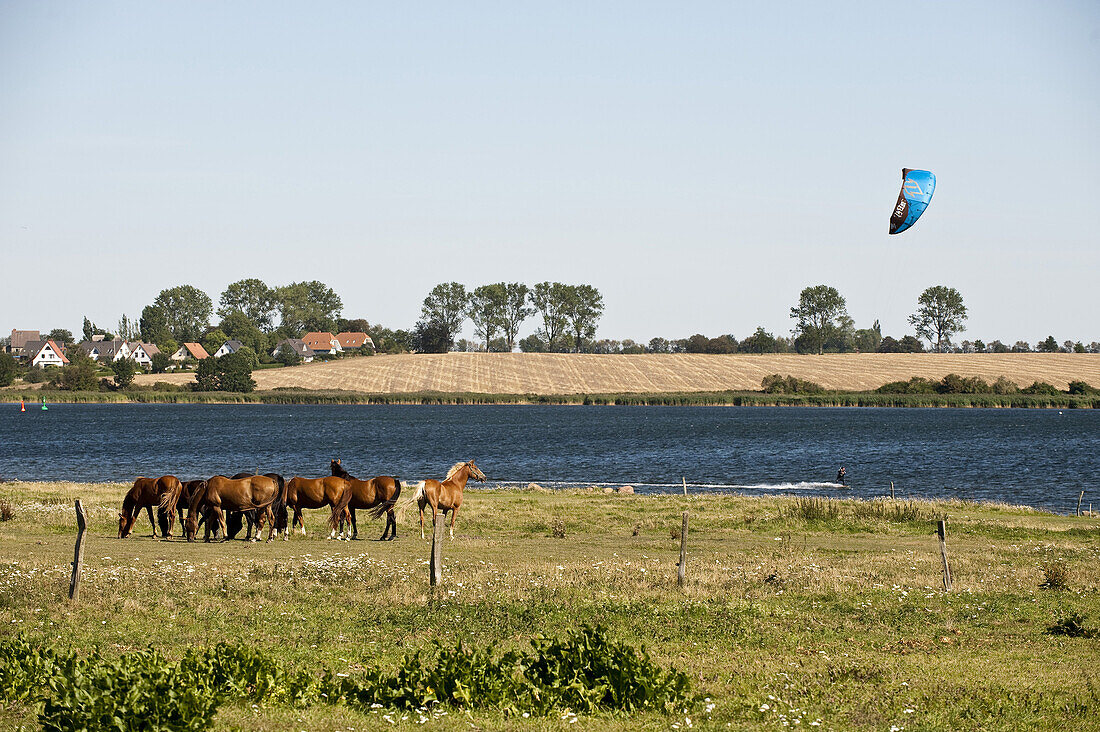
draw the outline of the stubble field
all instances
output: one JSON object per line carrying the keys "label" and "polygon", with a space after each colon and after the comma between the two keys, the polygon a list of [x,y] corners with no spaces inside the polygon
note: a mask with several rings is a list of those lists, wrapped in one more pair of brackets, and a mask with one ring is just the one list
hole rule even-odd
{"label": "stubble field", "polygon": [[[1043,380],[1064,391],[1071,380],[1081,380],[1100,387],[1100,354],[829,354],[820,356],[787,354],[748,355],[662,354],[633,355],[450,353],[446,354],[410,354],[347,358],[330,362],[255,371],[253,375],[259,390],[294,387],[310,390],[340,390],[369,393],[401,393],[430,391],[498,394],[570,394],[651,393],[759,390],[763,376],[779,373],[813,381],[830,390],[853,391],[873,390],[885,383],[919,376],[937,380],[950,373],[981,377],[990,383],[1002,375],[1022,387]],[[138,375],[136,384],[151,384],[159,380],[182,384],[193,381],[192,373]]]}

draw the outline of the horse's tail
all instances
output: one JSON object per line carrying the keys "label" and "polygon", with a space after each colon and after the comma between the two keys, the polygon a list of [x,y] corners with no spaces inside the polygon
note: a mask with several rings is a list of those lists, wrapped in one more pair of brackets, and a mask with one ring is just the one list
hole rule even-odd
{"label": "horse's tail", "polygon": [[416,493],[410,497],[396,503],[397,516],[397,520],[403,520],[404,513],[415,503],[417,503],[424,495],[424,481],[420,481],[412,484],[399,481],[399,488],[405,488],[416,487]]}
{"label": "horse's tail", "polygon": [[333,531],[340,531],[340,519],[348,509],[353,496],[353,491],[350,483],[345,481],[345,487],[340,497],[337,502],[333,503],[330,518],[330,526]]}
{"label": "horse's tail", "polygon": [[182,482],[176,479],[171,487],[163,493],[160,499],[159,507],[170,513],[174,512],[182,491]]}
{"label": "horse's tail", "polygon": [[392,476],[395,486],[394,494],[389,498],[380,503],[379,505],[369,510],[368,515],[372,518],[379,518],[389,511],[392,510],[397,503],[400,496],[402,486],[400,479],[396,476]]}
{"label": "horse's tail", "polygon": [[282,475],[272,473],[266,475],[275,481],[277,486],[276,496],[271,505],[273,515],[274,530],[285,530],[287,526],[287,484]]}

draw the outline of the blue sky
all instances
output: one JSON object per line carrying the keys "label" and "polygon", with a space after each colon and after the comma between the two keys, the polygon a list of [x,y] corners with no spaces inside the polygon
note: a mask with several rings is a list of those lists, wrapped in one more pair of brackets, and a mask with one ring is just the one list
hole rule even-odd
{"label": "blue sky", "polygon": [[[784,335],[801,288],[822,282],[839,288],[860,327],[878,318],[885,332],[902,335],[921,289],[937,283],[958,287],[971,310],[967,338],[1100,340],[1096,288],[1100,265],[1096,171],[1100,169],[1100,5],[1094,2],[764,3],[39,3],[0,3],[0,238],[5,274],[0,292],[0,328],[78,328],[84,315],[109,328],[125,313],[136,317],[162,288],[187,283],[217,296],[230,281],[257,276],[274,285],[320,278],[342,295],[346,316],[410,328],[430,287],[439,282],[589,282],[605,293],[606,309],[598,336],[618,339],[750,333],[758,324]],[[933,204],[917,226],[897,237],[886,235],[903,167],[931,168],[939,179]]]}

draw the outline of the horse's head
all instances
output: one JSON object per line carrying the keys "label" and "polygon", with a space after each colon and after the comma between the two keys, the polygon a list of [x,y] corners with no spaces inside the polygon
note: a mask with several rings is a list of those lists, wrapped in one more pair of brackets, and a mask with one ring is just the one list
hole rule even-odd
{"label": "horse's head", "polygon": [[198,522],[195,512],[189,512],[188,516],[184,521],[184,533],[188,542],[193,542],[197,534]]}
{"label": "horse's head", "polygon": [[341,477],[347,477],[347,471],[343,467],[340,459],[335,459],[330,462],[331,475]]}
{"label": "horse's head", "polygon": [[480,482],[484,482],[487,478],[484,474],[475,464],[473,460],[469,460],[466,464],[468,468],[470,477],[471,477]]}
{"label": "horse's head", "polygon": [[128,517],[123,513],[121,511],[118,515],[119,519],[119,537],[120,539],[128,537],[132,530],[135,523],[137,514],[135,512],[134,516]]}

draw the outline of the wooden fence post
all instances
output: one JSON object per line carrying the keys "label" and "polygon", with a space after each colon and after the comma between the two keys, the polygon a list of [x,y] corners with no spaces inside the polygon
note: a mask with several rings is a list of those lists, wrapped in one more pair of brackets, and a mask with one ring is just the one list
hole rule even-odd
{"label": "wooden fence post", "polygon": [[1077,504],[1076,515],[1079,516],[1081,515],[1081,505],[1083,498],[1084,491],[1082,490],[1079,495],[1079,498]]}
{"label": "wooden fence post", "polygon": [[894,500],[895,496],[894,485],[893,481],[890,481],[890,494],[891,500]]}
{"label": "wooden fence post", "polygon": [[943,581],[945,590],[951,590],[952,586],[952,581],[947,554],[946,545],[946,523],[947,515],[945,514],[943,519],[938,521],[938,534],[942,560],[943,564]]}
{"label": "wooden fence post", "polygon": [[442,548],[445,519],[445,514],[440,510],[436,515],[433,528],[433,537],[431,554],[430,577],[430,583],[431,587],[437,586],[442,580]]}
{"label": "wooden fence post", "polygon": [[684,496],[688,496],[688,491],[686,483],[686,477],[682,477],[683,487],[683,492]]}
{"label": "wooden fence post", "polygon": [[84,554],[84,540],[87,528],[86,515],[81,500],[77,499],[75,503],[78,530],[75,547],[72,573],[69,592],[70,600],[77,602]]}
{"label": "wooden fence post", "polygon": [[686,542],[688,530],[688,512],[683,512],[681,533],[680,552],[677,574],[677,585],[682,588],[685,582],[686,562]]}

